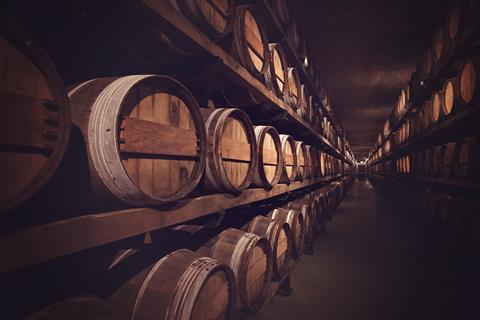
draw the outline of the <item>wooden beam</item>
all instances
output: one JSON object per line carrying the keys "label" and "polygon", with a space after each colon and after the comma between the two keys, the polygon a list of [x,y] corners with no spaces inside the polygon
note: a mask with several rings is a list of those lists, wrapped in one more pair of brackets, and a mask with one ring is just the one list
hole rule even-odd
{"label": "wooden beam", "polygon": [[338,179],[344,175],[339,175],[300,182],[294,182],[289,185],[283,184],[278,184],[268,191],[263,189],[247,189],[237,196],[229,194],[213,194],[185,200],[174,207],[166,208],[139,208],[88,215],[59,221],[15,232],[0,239],[0,252],[9,259],[2,259],[0,263],[0,272],[7,272],[60,257],[91,248],[167,227],[224,210],[267,199],[292,191],[319,184],[325,184]]}

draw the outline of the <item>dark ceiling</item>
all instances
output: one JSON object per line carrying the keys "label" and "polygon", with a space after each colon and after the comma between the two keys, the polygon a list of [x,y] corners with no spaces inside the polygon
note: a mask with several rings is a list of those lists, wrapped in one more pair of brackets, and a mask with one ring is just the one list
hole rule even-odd
{"label": "dark ceiling", "polygon": [[345,130],[351,146],[357,160],[362,160],[368,153],[389,114],[392,110],[401,90],[406,84],[431,41],[434,29],[443,23],[447,0],[404,0],[400,1],[384,0],[323,0],[319,1],[305,0],[291,0],[291,4],[300,27],[304,34],[310,54],[324,76],[330,93],[334,112]]}

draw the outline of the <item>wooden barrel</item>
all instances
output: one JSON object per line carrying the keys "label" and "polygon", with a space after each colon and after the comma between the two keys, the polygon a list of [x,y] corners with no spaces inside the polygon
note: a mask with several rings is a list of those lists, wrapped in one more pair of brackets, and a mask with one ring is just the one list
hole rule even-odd
{"label": "wooden barrel", "polygon": [[412,161],[416,161],[412,164],[412,166],[414,169],[413,174],[418,177],[423,177],[424,175],[424,168],[425,158],[425,154],[424,150],[422,150],[420,151],[415,153],[413,158]]}
{"label": "wooden barrel", "polygon": [[395,141],[397,145],[399,145],[403,143],[403,137],[404,129],[403,131],[404,126],[402,125],[398,130],[395,135]]}
{"label": "wooden barrel", "polygon": [[254,174],[253,181],[255,186],[270,189],[278,183],[282,174],[284,162],[281,144],[279,135],[276,129],[270,126],[256,126],[254,129],[258,147],[257,151],[258,157],[258,163]]}
{"label": "wooden barrel", "polygon": [[244,189],[248,188],[253,180],[254,173],[258,156],[256,139],[252,124],[247,114],[243,111],[239,109],[225,108],[217,109],[201,109],[203,115],[206,120],[206,128],[208,136],[206,173],[205,178],[207,189],[219,192],[230,192],[237,193]]}
{"label": "wooden barrel", "polygon": [[2,103],[2,117],[0,117],[0,146],[1,150],[0,169],[1,173],[0,186],[0,214],[4,213],[28,198],[42,187],[53,174],[59,165],[65,153],[69,138],[70,128],[70,109],[66,93],[61,79],[49,58],[32,36],[12,19],[0,11],[0,64],[2,76],[0,80],[0,99]]}
{"label": "wooden barrel", "polygon": [[167,76],[140,75],[117,78],[101,78],[85,82],[75,87],[69,93],[72,110],[73,123],[80,128],[86,143],[90,165],[91,180],[99,200],[120,200],[134,206],[155,205],[178,200],[188,195],[199,183],[205,168],[207,144],[205,128],[198,104],[193,96],[182,84]]}
{"label": "wooden barrel", "polygon": [[422,125],[423,129],[427,129],[429,127],[433,124],[433,115],[432,102],[429,100],[427,100],[424,104],[423,109],[421,114],[422,116],[422,120],[423,124]]}
{"label": "wooden barrel", "polygon": [[432,123],[436,123],[438,122],[440,118],[441,112],[443,108],[442,104],[444,100],[443,101],[442,92],[440,91],[434,91],[432,94],[431,98],[432,112],[431,117]]}
{"label": "wooden barrel", "polygon": [[296,21],[294,20],[293,19],[287,31],[286,37],[291,47],[294,52],[298,57],[300,61],[303,60],[306,54],[305,42],[299,27]]}
{"label": "wooden barrel", "polygon": [[411,120],[409,119],[408,118],[405,122],[404,127],[405,125],[404,132],[404,140],[407,141],[410,139],[411,125]]}
{"label": "wooden barrel", "polygon": [[297,180],[303,181],[303,180],[307,178],[308,172],[308,166],[306,152],[306,145],[301,141],[296,141],[295,144],[295,152],[297,156],[298,168],[296,175]]}
{"label": "wooden barrel", "polygon": [[311,107],[309,97],[310,97],[307,86],[305,84],[301,84],[300,89],[300,95],[299,108],[297,111],[302,118],[307,121],[310,121],[310,113]]}
{"label": "wooden barrel", "polygon": [[320,171],[321,173],[320,165],[320,161],[318,152],[313,146],[307,145],[306,148],[309,155],[309,169],[311,178],[321,177]]}
{"label": "wooden barrel", "polygon": [[443,64],[447,54],[448,50],[448,46],[447,39],[445,36],[443,28],[438,28],[435,32],[434,34],[432,48],[432,55],[433,59],[432,60],[433,66],[437,69],[439,69]]}
{"label": "wooden barrel", "polygon": [[444,178],[450,178],[453,172],[454,165],[455,153],[456,143],[452,142],[444,145],[441,156],[440,160],[441,162],[439,168],[439,175]]}
{"label": "wooden barrel", "polygon": [[234,272],[238,293],[239,309],[248,312],[255,312],[262,306],[266,299],[270,288],[270,281],[272,273],[272,257],[268,240],[251,233],[247,233],[237,229],[229,228],[221,233],[216,239],[210,249],[210,256],[221,263],[228,264]]}
{"label": "wooden barrel", "polygon": [[412,136],[414,136],[420,134],[423,129],[423,110],[416,110],[412,115],[412,120],[411,124],[412,130]]}
{"label": "wooden barrel", "polygon": [[288,1],[286,0],[268,0],[268,1],[273,12],[278,21],[283,28],[285,28],[289,26],[292,21],[292,18],[291,11],[288,5]]}
{"label": "wooden barrel", "polygon": [[241,64],[255,77],[260,81],[264,81],[269,64],[269,51],[268,40],[266,32],[262,22],[254,7],[249,5],[244,5],[236,7],[235,19],[233,31],[233,56],[238,59]]}
{"label": "wooden barrel", "polygon": [[410,155],[409,157],[408,155],[404,157],[404,170],[406,174],[410,174],[411,172],[411,160]]}
{"label": "wooden barrel", "polygon": [[116,320],[127,319],[120,315],[116,309],[109,305],[103,300],[94,296],[80,296],[65,300],[49,306],[44,309],[33,314],[27,317],[26,320],[63,320],[67,319],[78,320],[82,319],[101,320]]}
{"label": "wooden barrel", "polygon": [[442,164],[442,158],[444,151],[445,147],[442,145],[438,145],[433,148],[431,168],[430,175],[430,177],[435,178],[440,176],[440,172]]}
{"label": "wooden barrel", "polygon": [[330,176],[332,175],[330,163],[330,156],[328,154],[324,154],[324,160],[325,172],[325,176]]}
{"label": "wooden barrel", "polygon": [[284,161],[283,164],[284,164],[280,181],[281,182],[289,184],[294,181],[297,175],[298,169],[298,162],[296,150],[296,144],[294,139],[289,135],[280,135],[281,148]]}
{"label": "wooden barrel", "polygon": [[281,208],[276,208],[269,213],[269,217],[273,219],[278,219],[284,223],[288,224],[292,233],[292,254],[293,258],[298,259],[303,253],[304,247],[305,231],[305,227],[304,223],[303,216],[300,212],[293,210],[289,210]]}
{"label": "wooden barrel", "polygon": [[285,54],[280,44],[276,43],[269,43],[270,56],[270,60],[268,72],[266,74],[266,80],[267,84],[276,95],[280,98],[284,99],[287,104],[288,102],[288,74],[287,70],[288,68],[286,60]]}
{"label": "wooden barrel", "polygon": [[272,219],[268,217],[261,216],[257,216],[249,223],[248,232],[251,233],[256,234],[261,237],[265,238],[269,241],[272,254],[272,276],[274,280],[280,280],[289,270],[289,266],[292,255],[292,237],[290,228],[287,224],[275,219]]}
{"label": "wooden barrel", "polygon": [[110,275],[124,272],[129,274],[128,280],[115,289],[107,298],[107,302],[114,306],[128,319],[233,319],[235,312],[235,301],[236,297],[235,284],[235,278],[229,266],[216,260],[185,249],[181,249],[166,256],[132,276],[128,265],[135,259],[134,250],[127,252],[112,265],[109,271]]}
{"label": "wooden barrel", "polygon": [[403,112],[405,111],[403,111],[407,106],[407,102],[408,102],[407,98],[407,94],[405,89],[403,89],[401,90],[400,99],[400,104],[402,111]]}
{"label": "wooden barrel", "polygon": [[432,49],[428,47],[424,55],[422,67],[422,72],[421,76],[419,76],[420,79],[424,81],[428,79],[430,76],[432,72],[433,64],[433,56]]}
{"label": "wooden barrel", "polygon": [[422,163],[423,167],[422,173],[423,171],[423,177],[429,177],[434,175],[433,161],[434,155],[434,148],[428,148],[423,151],[423,159]]}
{"label": "wooden barrel", "polygon": [[328,174],[326,166],[326,156],[328,155],[323,152],[321,152],[320,155],[320,172],[321,176],[328,176]]}
{"label": "wooden barrel", "polygon": [[301,62],[302,67],[306,74],[309,75],[314,85],[314,89],[319,87],[319,83],[318,74],[317,74],[315,65],[313,60],[310,57],[312,56],[308,53]]}
{"label": "wooden barrel", "polygon": [[289,202],[285,207],[285,209],[292,210],[300,212],[303,218],[304,224],[305,236],[305,240],[309,245],[313,238],[314,234],[314,229],[317,223],[318,223],[317,218],[316,208],[313,204],[313,201],[309,199],[299,199]]}
{"label": "wooden barrel", "polygon": [[211,1],[207,0],[193,1],[173,0],[174,7],[189,19],[189,21],[193,23],[214,40],[219,40],[229,35],[232,30],[234,10],[234,0],[217,0]]}
{"label": "wooden barrel", "polygon": [[457,142],[455,159],[456,175],[457,176],[464,179],[478,179],[480,176],[480,137],[471,137],[461,140]]}
{"label": "wooden barrel", "polygon": [[445,32],[451,48],[455,48],[462,44],[471,32],[478,28],[479,7],[478,1],[462,0],[455,0],[450,2],[445,21]]}
{"label": "wooden barrel", "polygon": [[477,81],[479,66],[479,62],[466,60],[459,64],[458,64],[456,76],[447,80],[443,87],[443,114],[447,116],[458,111],[476,101],[480,91],[479,86],[480,81]]}
{"label": "wooden barrel", "polygon": [[304,155],[305,161],[305,171],[304,178],[307,179],[311,179],[313,176],[313,169],[311,155],[311,150],[310,152],[311,146],[306,144],[305,145],[305,151]]}
{"label": "wooden barrel", "polygon": [[288,98],[289,104],[293,109],[297,110],[300,106],[300,90],[301,86],[300,79],[298,72],[295,68],[291,67],[287,69],[288,94]]}
{"label": "wooden barrel", "polygon": [[462,0],[454,0],[456,1],[451,1],[448,9],[446,17],[445,26],[446,34],[451,42],[454,42],[460,34],[461,31],[462,21],[461,17],[462,13]]}
{"label": "wooden barrel", "polygon": [[317,131],[321,132],[321,125],[322,113],[320,109],[320,103],[315,97],[311,96],[309,97],[311,109],[310,110],[310,118],[309,122]]}
{"label": "wooden barrel", "polygon": [[316,225],[314,225],[314,233],[319,233],[325,229],[326,221],[327,223],[326,211],[324,207],[324,200],[323,193],[321,192],[311,192],[306,198],[313,200],[312,204],[315,208],[314,211],[316,214]]}

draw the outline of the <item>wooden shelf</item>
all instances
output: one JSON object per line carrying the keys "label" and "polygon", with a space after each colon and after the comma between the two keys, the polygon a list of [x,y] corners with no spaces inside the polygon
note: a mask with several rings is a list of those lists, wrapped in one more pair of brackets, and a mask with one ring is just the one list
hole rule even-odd
{"label": "wooden shelf", "polygon": [[[450,51],[448,57],[444,60],[446,61],[440,68],[433,70],[429,78],[425,80],[425,85],[418,96],[412,101],[407,104],[406,110],[391,127],[390,131],[387,135],[377,147],[373,149],[372,154],[378,151],[392,135],[395,132],[399,129],[409,116],[411,112],[419,108],[426,100],[430,98],[434,90],[437,90],[444,83],[439,83],[439,79],[444,79],[446,74],[455,62],[468,57],[468,54],[465,54],[475,39],[475,32],[472,32],[466,36],[462,44],[457,47],[454,51]],[[393,117],[395,109],[393,109],[388,119],[394,118]]]}
{"label": "wooden shelf", "polygon": [[377,174],[369,173],[368,175],[384,181],[408,184],[408,186],[413,186],[427,188],[447,193],[456,194],[467,197],[477,197],[478,193],[480,190],[480,183],[473,181],[467,181],[459,179],[433,178],[423,177],[419,177],[412,175],[395,175]]}
{"label": "wooden shelf", "polygon": [[351,162],[329,141],[319,133],[287,104],[272,93],[265,85],[255,78],[242,66],[232,57],[195,27],[190,21],[180,14],[170,5],[169,1],[142,0],[143,4],[156,13],[163,23],[188,37],[197,46],[206,53],[216,58],[221,66],[221,71],[233,81],[238,84],[249,89],[253,93],[265,99],[269,104],[281,111],[285,111],[289,120],[304,127],[316,144],[329,154],[349,163]]}
{"label": "wooden shelf", "polygon": [[479,133],[478,123],[480,119],[480,107],[477,102],[477,105],[473,105],[465,109],[442,120],[426,129],[418,135],[413,137],[380,158],[370,164],[371,165],[382,162],[418,151],[425,148],[453,141],[457,139]]}
{"label": "wooden shelf", "polygon": [[341,178],[346,175],[340,174],[334,176],[318,178],[301,182],[297,181],[289,185],[281,184],[274,186],[272,190],[256,189],[247,189],[237,196],[229,194],[213,194],[185,200],[172,208],[138,208],[88,215],[59,221],[14,232],[0,239],[0,250],[7,259],[3,259],[0,263],[0,272],[6,272],[53,259],[84,250],[160,229],[201,217],[220,211],[267,199],[299,189],[325,184]]}
{"label": "wooden shelf", "polygon": [[[268,1],[258,0],[254,2],[256,6],[262,13],[262,15],[270,31],[273,40],[281,43],[288,57],[288,62],[293,62],[293,66],[302,74],[302,78],[305,79],[310,90],[310,93],[313,93],[319,102],[321,101],[320,97],[314,83],[309,73],[307,73],[303,67],[303,63],[298,58],[298,56],[291,46],[286,36],[286,31],[282,28]],[[328,111],[322,103],[319,105],[323,115],[327,117],[332,124],[338,136],[343,140],[343,136],[338,128],[336,119],[332,113]]]}

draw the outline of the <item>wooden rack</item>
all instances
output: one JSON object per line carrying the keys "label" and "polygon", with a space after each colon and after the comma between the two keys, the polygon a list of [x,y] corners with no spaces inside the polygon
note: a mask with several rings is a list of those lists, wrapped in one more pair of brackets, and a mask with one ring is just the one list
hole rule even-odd
{"label": "wooden rack", "polygon": [[420,150],[429,146],[437,145],[449,142],[456,139],[478,133],[478,122],[480,119],[480,105],[473,105],[455,114],[450,116],[446,119],[435,124],[426,129],[418,135],[409,139],[388,153],[384,155],[379,159],[371,162],[371,165],[386,161],[395,158]]}
{"label": "wooden rack", "polygon": [[[171,7],[169,1],[142,0],[144,4],[156,13],[163,23],[188,37],[194,43],[206,53],[216,58],[219,63],[221,68],[220,72],[227,76],[234,82],[250,90],[255,94],[260,96],[266,100],[270,105],[278,110],[286,113],[288,120],[304,128],[308,133],[308,137],[329,154],[346,162],[352,164],[335,146],[318,132],[289,106],[283,101],[272,93],[269,89],[258,80],[253,77],[249,72],[224,50],[201,32],[187,19]],[[300,72],[306,75],[302,68],[298,68]],[[299,64],[297,57],[294,59]]]}
{"label": "wooden rack", "polygon": [[[278,21],[268,1],[256,0],[255,4],[262,13],[262,15],[271,33],[271,40],[273,40],[282,43],[282,47],[287,55],[289,62],[293,63],[293,66],[302,74],[302,78],[307,80],[307,85],[311,88],[310,92],[314,94],[316,99],[320,102],[320,98],[318,94],[318,88],[316,88],[314,82],[311,78],[310,74],[307,73],[303,67],[303,63],[299,60],[297,55],[286,38],[286,32]],[[322,103],[319,104],[323,115],[327,117],[332,124],[338,136],[343,137],[338,127],[338,123],[332,113],[328,111]]]}
{"label": "wooden rack", "polygon": [[[431,75],[425,82],[425,86],[419,95],[405,106],[405,111],[396,122],[390,125],[390,130],[387,135],[383,138],[381,143],[373,149],[370,154],[372,155],[378,151],[401,126],[408,118],[413,111],[421,107],[424,101],[430,97],[438,84],[437,80],[447,73],[454,63],[465,56],[462,56],[466,50],[473,42],[474,34],[472,33],[467,35],[463,43],[450,52],[441,68],[433,70]],[[388,119],[394,119],[395,108],[391,113]],[[430,132],[432,128],[430,128],[425,131]],[[478,106],[473,106],[470,108],[478,108]],[[444,122],[450,122],[447,118]],[[454,118],[457,118],[455,114]]]}
{"label": "wooden rack", "polygon": [[17,231],[0,239],[0,250],[9,259],[3,259],[0,263],[0,272],[6,272],[32,265],[91,248],[157,230],[224,210],[264,200],[302,188],[318,186],[332,182],[341,178],[346,175],[339,174],[334,176],[318,178],[301,182],[297,181],[290,184],[278,184],[270,190],[258,189],[247,189],[237,196],[229,194],[213,194],[185,200],[175,207],[163,208],[138,208],[87,215],[59,221],[22,230]]}

